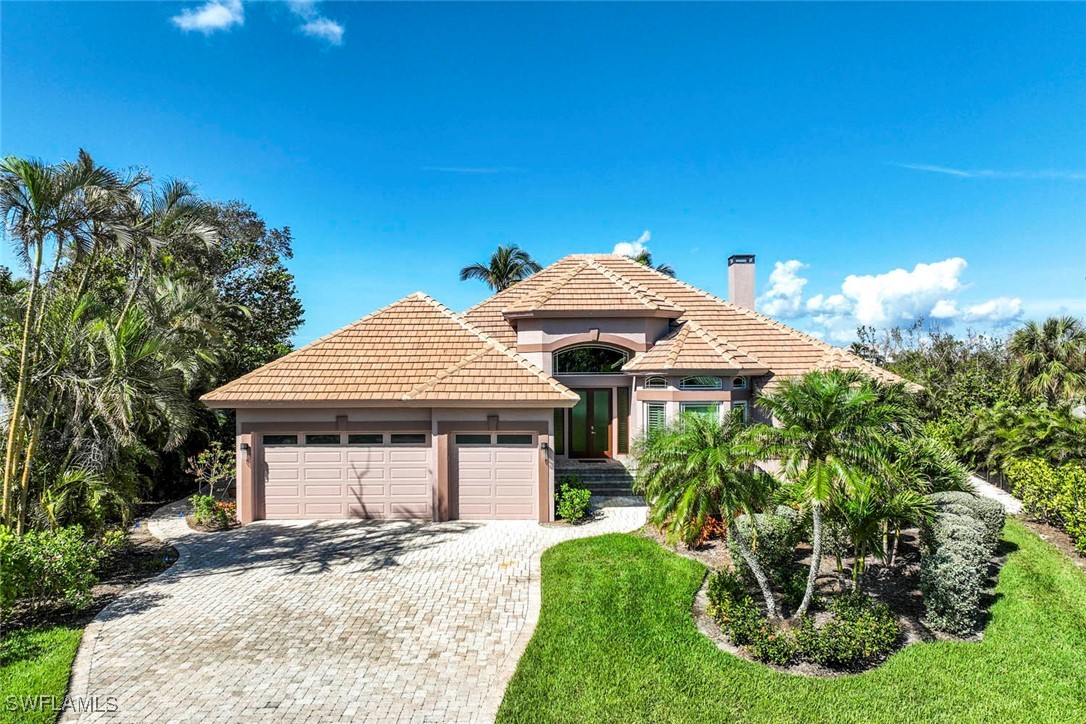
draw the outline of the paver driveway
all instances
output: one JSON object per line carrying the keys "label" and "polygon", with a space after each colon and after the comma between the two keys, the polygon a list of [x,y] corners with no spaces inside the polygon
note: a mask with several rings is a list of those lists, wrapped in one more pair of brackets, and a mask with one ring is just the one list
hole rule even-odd
{"label": "paver driveway", "polygon": [[125,721],[491,721],[535,623],[539,605],[539,553],[564,539],[637,529],[646,519],[643,506],[603,508],[600,519],[578,527],[546,527],[530,522],[447,523],[355,522],[258,523],[230,532],[203,534],[190,531],[181,519],[158,517],[151,529],[179,547],[183,557],[169,571],[114,603],[88,628],[73,671],[72,696],[116,697],[117,713],[66,713],[65,720],[109,718]]}

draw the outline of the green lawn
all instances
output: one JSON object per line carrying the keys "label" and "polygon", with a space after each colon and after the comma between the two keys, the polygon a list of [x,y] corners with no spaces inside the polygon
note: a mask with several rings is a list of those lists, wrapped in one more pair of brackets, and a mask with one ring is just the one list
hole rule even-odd
{"label": "green lawn", "polygon": [[47,701],[43,711],[9,711],[13,701],[8,697],[54,697],[58,707],[65,695],[72,665],[82,634],[82,629],[60,626],[45,626],[43,627],[5,632],[0,639],[0,692],[4,693],[0,705],[0,722],[26,723],[37,722],[53,722],[57,716]]}
{"label": "green lawn", "polygon": [[724,653],[695,629],[690,612],[693,597],[704,577],[704,567],[637,535],[610,535],[564,543],[545,553],[542,562],[543,605],[539,625],[506,692],[499,721],[673,721],[996,722],[1086,722],[1086,577],[1065,558],[1016,521],[1009,520],[1004,537],[1013,550],[1001,572],[992,616],[982,643],[927,643],[908,647],[871,672],[834,679],[814,679],[783,674]]}

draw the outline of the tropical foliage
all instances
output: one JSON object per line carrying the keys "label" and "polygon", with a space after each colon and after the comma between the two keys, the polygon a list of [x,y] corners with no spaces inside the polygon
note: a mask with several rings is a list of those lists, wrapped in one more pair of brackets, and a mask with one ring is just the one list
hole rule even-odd
{"label": "tropical foliage", "polygon": [[0,522],[20,536],[31,529],[80,524],[90,532],[130,514],[132,504],[157,481],[177,479],[189,454],[219,434],[222,423],[196,400],[205,390],[282,354],[302,317],[291,279],[281,261],[290,257],[290,229],[268,231],[258,216],[241,203],[214,204],[201,198],[190,184],[176,180],[156,182],[147,174],[123,174],[99,165],[82,151],[76,161],[51,165],[35,160],[7,158],[0,162],[0,215],[25,277],[0,268],[0,420],[3,430],[3,496]]}
{"label": "tropical foliage", "polygon": [[666,276],[675,277],[676,273],[675,268],[665,262],[654,266],[652,257],[650,252],[646,250],[641,250],[635,255],[631,257],[637,262],[645,266],[652,268]]}
{"label": "tropical foliage", "polygon": [[499,246],[486,263],[475,263],[464,267],[460,270],[459,277],[462,282],[471,279],[482,281],[495,292],[500,292],[523,280],[541,270],[541,266],[531,258],[529,254],[515,245]]}

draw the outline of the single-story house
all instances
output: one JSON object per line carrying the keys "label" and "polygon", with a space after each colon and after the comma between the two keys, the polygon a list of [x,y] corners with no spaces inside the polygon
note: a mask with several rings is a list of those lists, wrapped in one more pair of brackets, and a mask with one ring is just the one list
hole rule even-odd
{"label": "single-story house", "polygon": [[367,518],[552,520],[556,468],[579,461],[626,461],[636,435],[686,411],[715,414],[742,407],[750,414],[753,395],[780,379],[815,369],[854,368],[890,381],[898,378],[861,359],[754,311],[754,255],[735,255],[728,259],[729,302],[623,256],[570,255],[459,315],[423,293],[412,294],[203,396],[209,407],[236,409],[238,464],[237,499],[240,520]]}

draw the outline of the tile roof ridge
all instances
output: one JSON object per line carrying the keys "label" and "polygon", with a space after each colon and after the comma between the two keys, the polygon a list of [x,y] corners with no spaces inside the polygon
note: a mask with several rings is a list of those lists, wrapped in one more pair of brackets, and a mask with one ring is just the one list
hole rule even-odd
{"label": "tile roof ridge", "polygon": [[373,311],[368,314],[318,338],[241,376],[201,395],[200,399],[234,386],[260,373],[276,368],[290,359],[297,356],[311,348],[366,322],[372,318],[385,312],[398,305],[413,299],[428,298],[422,291],[416,291]]}
{"label": "tile roof ridge", "polygon": [[720,355],[731,362],[763,364],[758,358],[751,354],[720,338],[692,319],[684,322],[692,325],[691,330],[705,341]]}
{"label": "tile roof ridge", "polygon": [[678,358],[679,354],[685,346],[686,340],[693,328],[684,323],[679,329],[673,339],[673,343],[666,359],[665,364],[670,368],[674,366]]}
{"label": "tile roof ridge", "polygon": [[597,258],[591,258],[586,261],[589,266],[598,270],[611,280],[621,285],[623,289],[636,297],[639,301],[652,309],[657,310],[668,308],[679,311],[684,311],[680,307],[664,296],[614,270],[599,263]]}
{"label": "tile roof ridge", "polygon": [[552,387],[555,391],[565,396],[567,394],[575,396],[570,390],[517,352],[491,337],[443,304],[422,292],[416,292],[417,296],[433,305],[439,311],[466,330],[477,336],[485,345],[483,349],[469,355],[437,374],[430,380],[414,388],[405,395],[405,400],[433,385],[462,368],[469,362],[479,358],[491,348],[506,356]]}
{"label": "tile roof ridge", "polygon": [[582,260],[560,276],[540,288],[517,300],[508,309],[519,307],[524,308],[527,304],[534,308],[544,304],[578,273],[589,265],[589,260]]}

